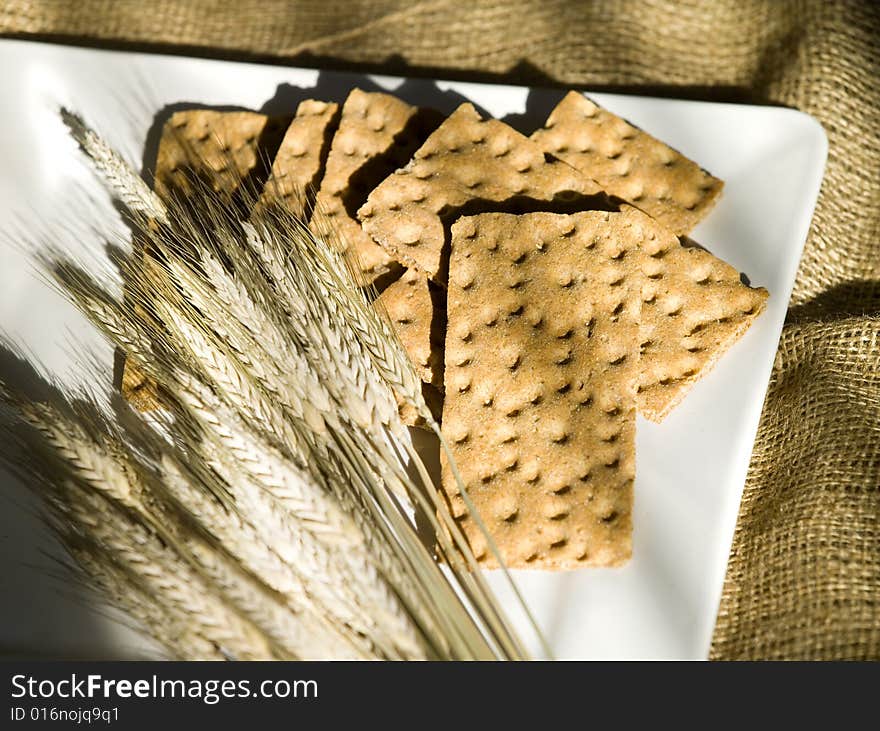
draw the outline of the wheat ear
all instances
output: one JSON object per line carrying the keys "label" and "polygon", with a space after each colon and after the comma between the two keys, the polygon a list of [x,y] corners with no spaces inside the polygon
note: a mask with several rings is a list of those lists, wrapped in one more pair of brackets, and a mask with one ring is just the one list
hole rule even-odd
{"label": "wheat ear", "polygon": [[163,202],[117,152],[112,148],[74,112],[62,107],[60,111],[61,118],[75,140],[114,193],[131,211],[161,223],[167,223],[167,212]]}
{"label": "wheat ear", "polygon": [[[110,187],[131,210],[148,258],[126,268],[128,298],[119,304],[83,268],[57,253],[43,259],[61,290],[161,385],[166,410],[146,421],[132,416],[120,432],[99,418],[83,432],[129,476],[129,490],[112,493],[95,487],[96,466],[62,445],[64,429],[46,442],[59,463],[82,467],[72,487],[55,497],[72,535],[83,538],[80,554],[98,563],[111,558],[114,577],[155,593],[186,652],[209,652],[204,641],[214,642],[221,655],[233,657],[330,655],[359,657],[520,658],[526,651],[479,574],[471,551],[419,460],[398,414],[395,392],[433,422],[423,401],[419,380],[389,325],[371,306],[331,235],[316,237],[290,213],[274,204],[264,205],[246,221],[204,182],[194,178],[188,199],[153,200],[117,154],[75,116],[64,113],[67,124]],[[441,569],[415,530],[413,513],[431,518],[450,570]],[[89,517],[98,508],[117,515],[129,541]],[[195,618],[182,605],[187,586],[198,586],[205,595]],[[410,478],[406,462],[414,460],[420,480]],[[260,197],[242,185],[244,202]],[[317,638],[312,646],[302,638],[309,631]]]}

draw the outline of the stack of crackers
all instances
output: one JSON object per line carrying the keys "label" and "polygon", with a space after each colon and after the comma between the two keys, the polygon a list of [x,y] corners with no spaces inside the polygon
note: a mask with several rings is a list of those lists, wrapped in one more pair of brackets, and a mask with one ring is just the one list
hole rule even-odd
{"label": "stack of crackers", "polygon": [[[311,100],[302,102],[275,151],[261,199],[283,200],[318,231],[332,225],[365,282],[380,292],[375,304],[387,313],[424,384],[469,493],[507,566],[552,569],[620,565],[631,556],[636,414],[660,422],[763,311],[768,292],[744,285],[737,270],[683,237],[712,209],[723,183],[665,144],[575,92],[569,93],[530,138],[464,104],[447,118],[385,94],[353,90],[342,105]],[[229,193],[252,174],[260,159],[259,146],[277,121],[254,113],[195,110],[174,113],[164,129],[154,183],[161,196],[183,170],[199,169]],[[493,554],[467,511],[448,464],[443,465],[443,489],[480,562],[495,566]],[[128,368],[123,385],[128,397],[144,406],[145,380]]]}

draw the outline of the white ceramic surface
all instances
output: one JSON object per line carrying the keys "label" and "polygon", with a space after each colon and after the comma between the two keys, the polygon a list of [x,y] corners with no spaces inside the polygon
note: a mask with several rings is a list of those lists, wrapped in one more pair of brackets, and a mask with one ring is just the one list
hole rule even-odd
{"label": "white ceramic surface", "polygon": [[[795,275],[821,181],[827,150],[826,136],[816,120],[790,109],[597,94],[594,99],[674,146],[726,181],[724,198],[692,237],[772,293],[767,310],[751,329],[661,426],[639,421],[633,561],[623,569],[560,573],[516,572],[516,578],[559,658],[703,658],[707,655],[739,503],[769,375]],[[49,237],[65,247],[87,247],[94,237],[59,233],[87,189],[107,215],[107,230],[125,233],[110,204],[59,123],[55,109],[61,102],[79,111],[133,161],[141,160],[146,136],[161,108],[182,102],[292,111],[298,99],[313,97],[342,101],[352,86],[392,89],[408,100],[450,111],[464,99],[528,132],[544,119],[561,93],[520,87],[345,75],[301,69],[82,49],[7,40],[0,42],[0,230],[11,235],[22,220],[41,221]],[[102,613],[98,615],[54,577],[53,544],[33,514],[34,503],[13,479],[3,474],[0,492],[0,653],[55,656],[139,656],[147,652]],[[43,362],[46,371],[72,385],[79,379],[74,344],[90,346],[109,364],[111,352],[92,335],[81,318],[35,276],[25,254],[0,235],[0,330]]]}

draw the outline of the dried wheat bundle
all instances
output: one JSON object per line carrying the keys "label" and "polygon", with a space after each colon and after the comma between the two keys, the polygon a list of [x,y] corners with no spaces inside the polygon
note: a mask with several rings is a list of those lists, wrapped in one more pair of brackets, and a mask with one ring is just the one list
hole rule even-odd
{"label": "dried wheat bundle", "polygon": [[[63,119],[112,192],[127,208],[147,256],[125,262],[126,296],[120,300],[105,289],[98,262],[74,262],[58,251],[40,254],[40,264],[57,286],[117,348],[158,384],[163,410],[143,416],[118,399],[111,415],[90,396],[37,404],[3,386],[7,432],[25,457],[14,465],[45,495],[55,530],[89,579],[137,619],[176,658],[326,658],[471,659],[525,658],[525,648],[482,578],[472,554],[413,447],[394,395],[418,410],[439,436],[440,432],[423,399],[419,379],[392,332],[346,264],[331,230],[317,238],[286,208],[268,204],[246,219],[228,201],[194,179],[187,196],[160,200],[131,168],[76,116],[63,111]],[[415,528],[429,525],[439,546],[436,557]]]}

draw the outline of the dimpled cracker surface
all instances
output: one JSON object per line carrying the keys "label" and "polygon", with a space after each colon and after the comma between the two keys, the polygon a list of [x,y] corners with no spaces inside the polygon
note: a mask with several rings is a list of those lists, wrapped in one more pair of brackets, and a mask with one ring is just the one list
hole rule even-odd
{"label": "dimpled cracker surface", "polygon": [[358,212],[364,230],[404,264],[422,271],[441,284],[446,283],[446,226],[462,214],[479,212],[480,205],[497,210],[500,203],[507,203],[510,210],[524,202],[565,203],[601,193],[597,185],[565,162],[547,158],[539,146],[499,120],[483,120],[471,103],[461,105],[426,141],[407,165],[389,177],[370,193],[366,203]]}
{"label": "dimpled cracker surface", "polygon": [[305,217],[309,192],[319,184],[327,156],[330,141],[338,119],[339,104],[314,100],[304,100],[299,104],[296,115],[286,132],[273,162],[270,176],[261,195],[260,205],[270,200],[283,202],[298,216]]}
{"label": "dimpled cracker surface", "polygon": [[596,181],[610,194],[632,203],[652,216],[676,234],[688,234],[709,211],[721,193],[723,182],[701,169],[698,165],[665,144],[589,100],[580,93],[571,90],[551,113],[544,127],[533,133],[532,139],[545,150],[569,163]]}
{"label": "dimpled cracker surface", "polygon": [[290,119],[274,118],[248,111],[223,111],[196,109],[175,112],[165,124],[159,146],[154,176],[154,188],[161,198],[168,196],[171,190],[189,191],[192,175],[199,175],[218,192],[231,195],[238,189],[239,185],[268,161],[261,159],[261,152],[273,153]]}
{"label": "dimpled cracker surface", "polygon": [[394,329],[423,382],[430,384],[436,387],[442,385],[442,336],[432,331],[432,323],[434,312],[432,297],[427,278],[414,270],[406,270],[401,278],[386,288],[377,299],[377,305],[387,313]]}
{"label": "dimpled cracker surface", "polygon": [[363,231],[355,214],[371,190],[399,167],[405,164],[439,122],[439,115],[433,111],[414,107],[391,95],[375,92],[369,93],[356,88],[350,93],[343,106],[338,129],[332,141],[324,175],[316,199],[315,228],[320,232],[322,226],[332,227],[357,257],[357,263],[368,283],[395,268],[395,259]]}
{"label": "dimpled cracker surface", "polygon": [[641,211],[626,206],[621,209],[638,233],[641,244],[638,255],[644,276],[640,325],[640,365],[639,410],[648,419],[659,422],[677,405],[699,378],[705,375],[723,354],[747,329],[764,308],[768,296],[767,289],[749,287],[742,282],[736,269],[699,247],[682,245],[678,238]]}
{"label": "dimpled cracker surface", "polygon": [[[637,234],[624,214],[588,212],[571,215],[540,213],[518,215],[494,213],[462,218],[452,225],[446,352],[446,391],[442,426],[470,496],[509,566],[552,569],[620,565],[631,555],[631,514],[635,465],[635,423],[638,364],[638,319],[641,302],[640,270],[635,252]],[[443,487],[476,554],[486,566],[495,563],[458,493],[449,465],[443,462]]]}

